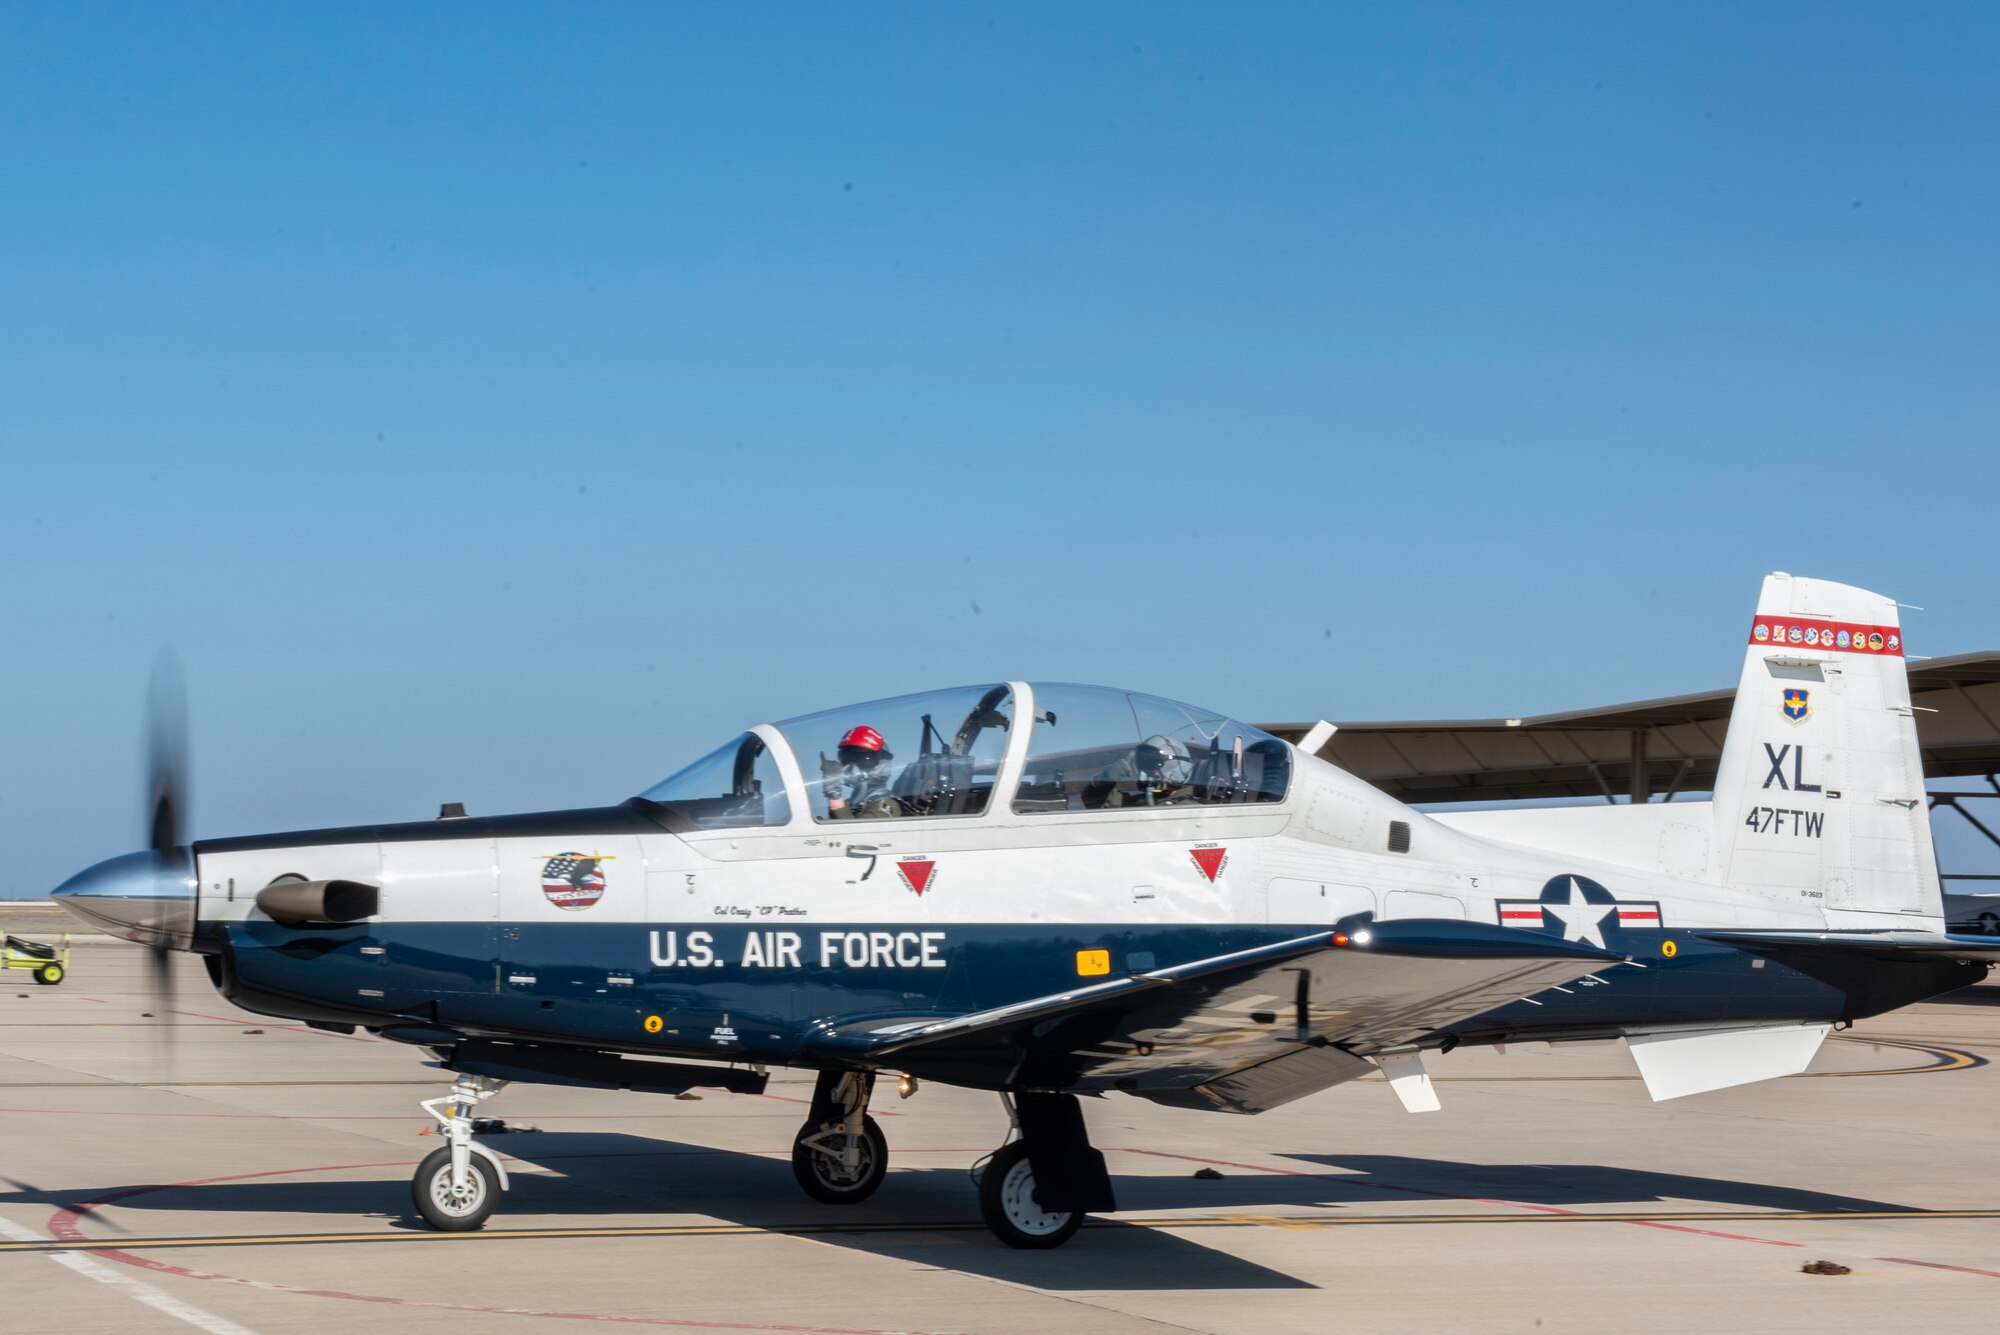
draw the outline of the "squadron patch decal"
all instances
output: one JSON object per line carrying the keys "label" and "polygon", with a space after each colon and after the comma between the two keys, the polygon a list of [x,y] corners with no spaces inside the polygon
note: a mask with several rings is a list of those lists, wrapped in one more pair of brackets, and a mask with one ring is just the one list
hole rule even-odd
{"label": "squadron patch decal", "polygon": [[611,859],[577,852],[564,852],[546,859],[541,872],[541,888],[548,901],[557,908],[567,911],[584,911],[595,905],[604,896],[606,880],[600,864]]}
{"label": "squadron patch decal", "polygon": [[1808,690],[1803,688],[1785,688],[1782,693],[1781,713],[1789,721],[1795,723],[1804,722],[1810,715],[1811,709]]}
{"label": "squadron patch decal", "polygon": [[1857,653],[1902,656],[1905,650],[1896,627],[1838,622],[1804,623],[1788,617],[1770,617],[1759,615],[1753,622],[1750,638],[1751,644],[1791,645]]}

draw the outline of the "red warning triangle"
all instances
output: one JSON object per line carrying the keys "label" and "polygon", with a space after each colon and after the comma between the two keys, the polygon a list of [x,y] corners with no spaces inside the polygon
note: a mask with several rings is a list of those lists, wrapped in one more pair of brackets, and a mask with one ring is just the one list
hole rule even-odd
{"label": "red warning triangle", "polygon": [[1197,865],[1211,883],[1215,881],[1226,859],[1226,849],[1221,847],[1190,849],[1191,856]]}
{"label": "red warning triangle", "polygon": [[923,895],[932,876],[935,865],[934,860],[913,860],[896,863],[898,870],[912,890],[919,896]]}

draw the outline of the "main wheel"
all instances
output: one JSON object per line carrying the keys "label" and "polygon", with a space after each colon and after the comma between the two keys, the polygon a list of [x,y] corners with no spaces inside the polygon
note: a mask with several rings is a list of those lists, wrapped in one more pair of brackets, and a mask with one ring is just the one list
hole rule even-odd
{"label": "main wheel", "polygon": [[[792,1170],[801,1188],[816,1200],[830,1204],[855,1204],[871,1196],[886,1176],[888,1157],[886,1139],[872,1116],[864,1116],[862,1134],[857,1148],[859,1162],[851,1172],[843,1165],[840,1153],[842,1121],[836,1119],[822,1124],[806,1123],[796,1135],[792,1153]],[[818,1145],[808,1142],[824,1136]]]}
{"label": "main wheel", "polygon": [[60,963],[51,962],[40,967],[35,971],[34,976],[38,984],[45,985],[55,985],[60,983],[65,975],[65,970]]}
{"label": "main wheel", "polygon": [[412,1196],[417,1211],[430,1226],[441,1231],[469,1231],[481,1228],[498,1205],[499,1187],[491,1168],[479,1154],[469,1156],[465,1186],[455,1193],[451,1181],[451,1152],[448,1146],[433,1150],[421,1163],[412,1181]]}
{"label": "main wheel", "polygon": [[1081,1212],[1048,1210],[1037,1201],[1035,1181],[1025,1142],[1015,1141],[997,1151],[979,1178],[980,1211],[988,1227],[1003,1242],[1012,1247],[1027,1249],[1051,1249],[1067,1241],[1080,1227],[1084,1217]]}

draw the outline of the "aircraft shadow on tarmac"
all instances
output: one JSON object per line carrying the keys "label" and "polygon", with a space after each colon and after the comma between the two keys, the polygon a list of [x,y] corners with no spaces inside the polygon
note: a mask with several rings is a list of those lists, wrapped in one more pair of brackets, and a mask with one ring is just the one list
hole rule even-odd
{"label": "aircraft shadow on tarmac", "polygon": [[1975,984],[1931,999],[1932,1003],[1980,1006],[2000,1006],[2000,987]]}
{"label": "aircraft shadow on tarmac", "polygon": [[1773,1184],[1585,1164],[1475,1164],[1387,1155],[1296,1154],[1289,1157],[1349,1172],[1354,1177],[1334,1180],[1363,1191],[1376,1201],[1427,1197],[1469,1201],[1491,1200],[1566,1208],[1623,1206],[1677,1200],[1694,1206],[1824,1213],[1911,1209],[1915,1207]]}
{"label": "aircraft shadow on tarmac", "polygon": [[[1307,1282],[1165,1231],[1105,1221],[1056,1252],[1016,1252],[996,1244],[979,1225],[968,1165],[897,1169],[871,1201],[848,1208],[820,1206],[802,1196],[784,1159],[617,1133],[513,1133],[488,1140],[508,1158],[551,1170],[517,1173],[493,1229],[653,1223],[659,1215],[694,1215],[758,1228],[834,1227],[817,1240],[878,1255],[1033,1285],[1046,1290],[1274,1289],[1314,1287]],[[1161,1174],[1116,1176],[1117,1195],[1123,1209],[1188,1214],[1233,1213],[1249,1208],[1353,1208],[1372,1215],[1392,1201],[1435,1200],[1433,1210],[1453,1208],[1447,1202],[1493,1200],[1569,1208],[1674,1200],[1739,1208],[1823,1212],[1911,1208],[1901,1205],[1769,1184],[1584,1164],[1483,1164],[1383,1155],[1294,1154],[1295,1162],[1325,1166],[1326,1172],[1284,1174],[1232,1168],[1219,1181]],[[370,1180],[304,1181],[282,1178],[172,1187],[64,1192],[11,1183],[0,1204],[61,1206],[136,1191],[115,1203],[114,1211],[161,1210],[193,1214],[321,1216],[333,1227],[364,1220],[390,1220],[396,1228],[422,1229],[409,1208],[408,1181],[397,1172]],[[100,1237],[124,1233],[114,1218],[96,1217],[89,1228]],[[199,1233],[217,1231],[213,1222],[171,1224],[171,1229]]]}

